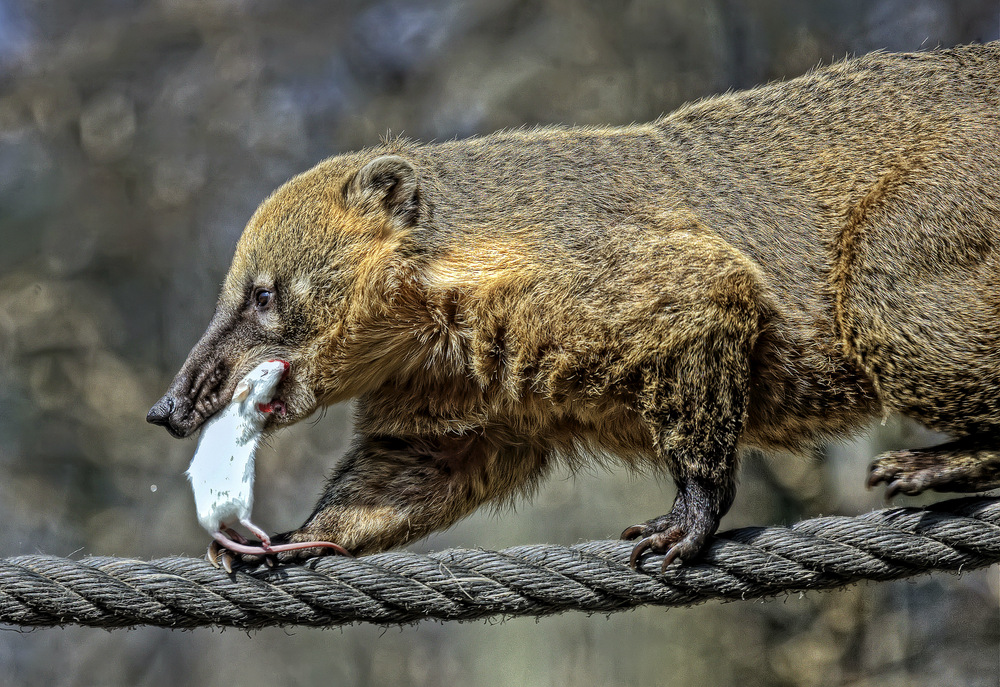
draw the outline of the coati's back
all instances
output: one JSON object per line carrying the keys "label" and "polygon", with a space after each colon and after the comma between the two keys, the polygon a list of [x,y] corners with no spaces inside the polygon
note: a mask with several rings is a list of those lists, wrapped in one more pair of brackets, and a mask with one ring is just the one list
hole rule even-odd
{"label": "coati's back", "polygon": [[[827,67],[790,81],[712,99],[680,109],[659,122],[676,169],[697,172],[677,174],[670,182],[698,212],[705,224],[753,258],[786,298],[813,280],[817,287],[828,279],[835,244],[856,209],[887,175],[911,173],[930,185],[942,185],[941,195],[973,207],[1000,194],[997,171],[1000,147],[1000,42],[942,51],[910,54],[874,54]],[[911,198],[931,212],[937,198]],[[902,238],[912,227],[898,227]]]}
{"label": "coati's back", "polygon": [[[629,217],[655,215],[669,228],[672,210],[691,211],[703,226],[746,251],[781,286],[798,285],[815,270],[828,271],[833,256],[830,247],[854,207],[888,171],[900,167],[918,167],[952,186],[980,168],[979,181],[996,183],[996,162],[1000,117],[1000,42],[925,53],[875,54],[821,68],[799,78],[692,103],[651,124],[603,128],[547,128],[503,132],[479,138],[429,145],[396,142],[370,151],[371,156],[399,150],[433,172],[421,188],[437,209],[428,240],[442,247],[482,230],[497,238],[515,235],[544,253],[557,243],[581,260],[599,260],[594,244],[629,231]],[[965,170],[958,177],[950,172],[958,166]]]}
{"label": "coati's back", "polygon": [[[945,241],[962,242],[961,206],[987,211],[1000,197],[998,145],[1000,138],[1000,43],[918,54],[876,54],[818,69],[802,77],[691,104],[651,124],[606,128],[546,128],[501,133],[430,146],[396,142],[369,155],[398,151],[429,172],[422,179],[422,191],[435,211],[418,238],[423,251],[482,279],[505,265],[526,280],[529,270],[554,293],[548,312],[559,312],[556,303],[576,302],[599,318],[607,301],[617,301],[638,289],[635,273],[678,272],[680,267],[663,241],[673,231],[716,235],[745,255],[759,271],[773,319],[761,339],[758,369],[763,376],[787,374],[768,365],[780,365],[798,380],[772,400],[826,415],[830,405],[873,411],[872,390],[842,356],[834,306],[842,235],[866,204],[899,202],[901,189],[912,183],[937,192],[910,193],[905,199],[913,216],[938,214],[944,202],[955,210],[936,224]],[[914,226],[898,225],[895,252],[928,249]],[[977,222],[977,230],[1000,235],[999,212]],[[781,444],[782,429],[759,442]],[[750,412],[770,413],[764,398]],[[775,410],[771,422],[793,421]],[[576,310],[574,328],[587,317]]]}

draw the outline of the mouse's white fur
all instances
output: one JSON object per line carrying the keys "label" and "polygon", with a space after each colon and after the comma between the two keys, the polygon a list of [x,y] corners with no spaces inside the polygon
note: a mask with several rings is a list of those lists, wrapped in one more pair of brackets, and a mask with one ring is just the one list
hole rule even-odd
{"label": "mouse's white fur", "polygon": [[204,424],[194,456],[186,473],[192,485],[198,521],[213,536],[228,529],[237,522],[242,524],[265,542],[267,536],[249,521],[253,500],[254,468],[255,453],[262,436],[267,413],[259,408],[260,404],[269,404],[288,366],[285,362],[277,360],[261,363],[239,382],[231,402],[222,410]]}

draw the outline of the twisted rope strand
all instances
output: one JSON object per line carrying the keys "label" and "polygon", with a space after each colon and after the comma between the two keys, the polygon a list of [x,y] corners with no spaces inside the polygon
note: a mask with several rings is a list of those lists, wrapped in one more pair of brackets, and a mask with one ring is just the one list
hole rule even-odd
{"label": "twisted rope strand", "polygon": [[819,517],[787,527],[751,527],[718,534],[694,563],[670,566],[660,574],[661,555],[645,555],[638,571],[628,567],[631,542],[594,540],[569,547],[546,545],[512,547],[501,551],[451,549],[424,556],[408,552],[382,553],[358,559],[331,557],[313,559],[302,565],[238,569],[231,575],[201,559],[173,557],[148,561],[92,556],[79,561],[38,554],[0,559],[0,623],[24,627],[75,624],[109,628],[145,625],[179,628],[213,626],[249,629],[277,625],[336,626],[362,621],[391,626],[426,619],[467,620],[498,616],[540,616],[571,610],[607,613],[644,605],[685,606],[711,599],[752,599],[793,591],[833,588],[861,580],[892,580],[925,572],[970,570],[1000,562],[1000,498],[979,497],[949,500],[927,508],[890,508],[855,517]]}

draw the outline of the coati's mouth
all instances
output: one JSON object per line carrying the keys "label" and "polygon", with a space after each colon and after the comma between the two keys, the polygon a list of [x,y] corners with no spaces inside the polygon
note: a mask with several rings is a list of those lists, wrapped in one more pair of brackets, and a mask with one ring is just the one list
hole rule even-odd
{"label": "coati's mouth", "polygon": [[271,402],[258,404],[258,408],[261,412],[274,415],[280,417],[287,415],[287,408],[284,403],[284,402],[276,398],[269,401]]}
{"label": "coati's mouth", "polygon": [[284,370],[282,374],[278,385],[272,398],[267,403],[258,403],[258,409],[262,412],[270,415],[274,418],[283,418],[287,416],[287,407],[282,397],[282,388],[289,376],[291,367],[287,361],[278,359],[272,359],[265,362],[280,362],[284,364]]}
{"label": "coati's mouth", "polygon": [[[147,413],[147,422],[162,426],[175,438],[185,438],[197,432],[205,422],[231,402],[238,381],[258,365],[260,361],[249,364],[233,375],[225,361],[219,361],[212,365],[190,371],[182,369],[166,392]],[[291,367],[285,360],[286,368],[271,400],[259,406],[261,411],[269,414],[268,426],[284,424],[289,414],[288,395],[292,392]]]}

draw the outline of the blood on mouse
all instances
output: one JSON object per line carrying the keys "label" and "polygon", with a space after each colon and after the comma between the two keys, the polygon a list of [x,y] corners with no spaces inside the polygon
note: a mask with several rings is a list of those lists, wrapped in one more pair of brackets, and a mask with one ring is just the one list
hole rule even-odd
{"label": "blood on mouse", "polygon": [[269,414],[273,413],[282,416],[286,415],[286,406],[281,400],[274,400],[268,403],[258,403],[257,408],[262,413]]}
{"label": "blood on mouse", "polygon": [[279,363],[283,365],[284,369],[283,373],[281,377],[283,379],[285,378],[290,370],[290,365],[287,361],[276,359],[265,361],[268,363]]}

